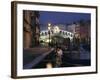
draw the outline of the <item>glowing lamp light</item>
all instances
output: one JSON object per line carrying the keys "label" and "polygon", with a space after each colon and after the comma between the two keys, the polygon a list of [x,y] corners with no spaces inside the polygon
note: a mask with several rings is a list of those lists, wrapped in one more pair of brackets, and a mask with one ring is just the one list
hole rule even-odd
{"label": "glowing lamp light", "polygon": [[51,23],[48,23],[48,26],[51,26]]}
{"label": "glowing lamp light", "polygon": [[48,26],[48,30],[52,29],[50,28],[52,27]]}
{"label": "glowing lamp light", "polygon": [[48,68],[52,68],[52,64],[51,63],[47,63],[46,66]]}
{"label": "glowing lamp light", "polygon": [[50,41],[48,38],[46,41],[47,43],[51,42],[51,38]]}
{"label": "glowing lamp light", "polygon": [[54,33],[59,33],[60,31],[59,27],[57,26],[55,26],[54,29]]}
{"label": "glowing lamp light", "polygon": [[49,22],[48,24],[48,30],[52,29],[51,28],[51,24]]}

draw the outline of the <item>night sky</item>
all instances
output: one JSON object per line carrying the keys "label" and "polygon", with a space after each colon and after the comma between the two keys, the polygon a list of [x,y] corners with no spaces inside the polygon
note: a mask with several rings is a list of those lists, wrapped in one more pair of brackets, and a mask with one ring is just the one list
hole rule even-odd
{"label": "night sky", "polygon": [[48,11],[50,12],[46,11],[42,11],[38,12],[40,13],[40,19],[39,17],[40,23],[41,24],[45,24],[45,25],[49,23],[54,24],[70,24],[74,22],[76,22],[80,20],[90,20],[90,16],[91,17],[89,13],[77,13],[63,12],[52,12]]}

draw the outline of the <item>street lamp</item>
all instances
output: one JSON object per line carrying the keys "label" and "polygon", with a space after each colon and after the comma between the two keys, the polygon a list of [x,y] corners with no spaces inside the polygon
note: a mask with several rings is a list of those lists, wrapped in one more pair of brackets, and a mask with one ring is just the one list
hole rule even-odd
{"label": "street lamp", "polygon": [[[60,30],[59,26],[55,26],[54,28],[54,32],[58,37],[59,35]],[[56,37],[55,39],[56,47],[58,46],[59,40],[58,38],[58,41]]]}
{"label": "street lamp", "polygon": [[[51,23],[48,23],[48,27],[52,26],[51,25]],[[50,28],[49,27],[49,29],[50,29]]]}
{"label": "street lamp", "polygon": [[48,23],[48,28],[49,40],[49,47],[50,45],[50,35],[51,25],[52,24]]}

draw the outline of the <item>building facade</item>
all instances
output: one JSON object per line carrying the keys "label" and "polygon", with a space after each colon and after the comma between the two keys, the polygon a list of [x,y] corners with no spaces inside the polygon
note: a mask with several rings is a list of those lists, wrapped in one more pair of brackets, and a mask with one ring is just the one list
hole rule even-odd
{"label": "building facade", "polygon": [[79,41],[86,40],[90,41],[91,31],[91,24],[89,20],[86,21],[82,20],[84,21],[80,21],[76,23],[68,25],[67,28],[67,30],[73,33],[74,33],[74,37],[79,38],[81,40]]}
{"label": "building facade", "polygon": [[25,10],[23,12],[23,46],[24,48],[28,48],[36,46],[40,45],[39,44],[39,38],[40,34],[39,21],[39,12],[35,11],[31,11]]}
{"label": "building facade", "polygon": [[80,21],[78,26],[76,27],[76,31],[79,35],[79,37],[82,43],[83,42],[85,41],[86,43],[90,42],[91,34],[91,24],[89,20],[87,21]]}

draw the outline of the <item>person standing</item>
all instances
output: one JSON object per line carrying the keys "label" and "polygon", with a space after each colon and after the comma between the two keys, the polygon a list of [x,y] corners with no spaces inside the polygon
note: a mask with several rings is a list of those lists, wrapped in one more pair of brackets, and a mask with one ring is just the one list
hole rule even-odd
{"label": "person standing", "polygon": [[62,58],[63,52],[61,48],[59,47],[57,47],[56,54],[56,67],[57,67],[61,66],[62,62]]}

